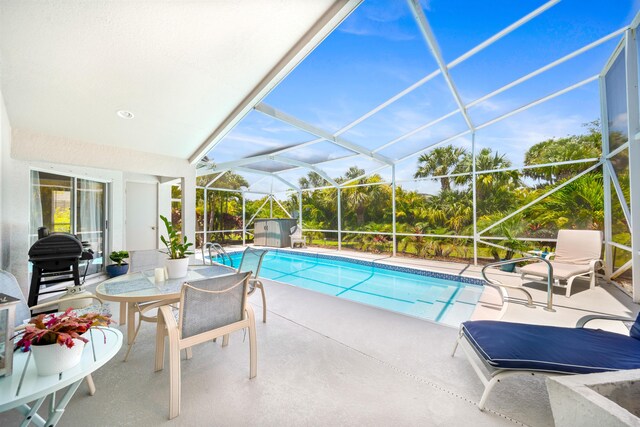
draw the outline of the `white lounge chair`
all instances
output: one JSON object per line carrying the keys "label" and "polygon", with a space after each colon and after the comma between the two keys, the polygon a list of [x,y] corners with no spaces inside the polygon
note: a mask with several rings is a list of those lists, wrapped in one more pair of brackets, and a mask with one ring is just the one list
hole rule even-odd
{"label": "white lounge chair", "polygon": [[298,226],[296,224],[296,226],[290,228],[290,236],[291,248],[294,248],[295,244],[300,244],[302,248],[303,247],[306,247],[306,239],[302,234],[302,229]]}
{"label": "white lounge chair", "polygon": [[[560,230],[558,234],[555,258],[551,261],[555,286],[566,287],[566,298],[571,296],[571,287],[575,278],[583,276],[590,278],[590,288],[595,288],[596,271],[601,263],[602,237],[602,232],[594,230]],[[538,262],[521,267],[521,277],[524,281],[526,275],[548,278],[548,268],[545,262]],[[561,284],[560,281],[566,281],[566,284]]]}
{"label": "white lounge chair", "polygon": [[634,321],[630,318],[601,315],[587,315],[580,319],[574,328],[484,320],[463,322],[452,355],[454,356],[459,344],[485,388],[477,407],[483,411],[488,397],[495,385],[507,376],[522,375],[552,375],[585,374],[612,371],[636,369],[640,368],[640,315],[636,318],[631,330],[629,336],[602,330],[586,329],[585,326],[589,321],[599,319],[628,322]]}

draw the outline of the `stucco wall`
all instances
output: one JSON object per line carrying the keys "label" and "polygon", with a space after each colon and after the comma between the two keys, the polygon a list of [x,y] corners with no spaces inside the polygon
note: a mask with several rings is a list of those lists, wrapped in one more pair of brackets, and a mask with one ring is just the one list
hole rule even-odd
{"label": "stucco wall", "polygon": [[9,225],[5,220],[5,210],[7,206],[4,200],[4,195],[7,191],[3,173],[5,169],[4,165],[10,154],[11,134],[10,126],[2,93],[0,91],[0,269],[7,269],[9,262],[9,242],[8,237],[9,229]]}
{"label": "stucco wall", "polygon": [[51,163],[108,169],[152,175],[171,177],[183,177],[195,173],[194,169],[187,160],[124,148],[112,146],[93,144],[89,142],[81,141],[41,134],[21,129],[12,129],[12,147],[11,154],[14,159],[49,162]]}
{"label": "stucco wall", "polygon": [[[195,169],[185,160],[136,151],[49,136],[17,129],[10,129],[2,120],[2,169],[0,169],[2,185],[1,212],[0,220],[2,224],[2,268],[13,273],[26,294],[28,287],[29,211],[30,170],[36,169],[106,181],[110,182],[110,247],[115,248],[123,247],[125,240],[125,208],[124,185],[127,177],[149,175],[186,179],[190,182],[195,182]],[[192,221],[185,221],[185,231],[192,242],[195,234],[195,202],[185,205],[185,218],[194,217]],[[190,200],[195,201],[195,186],[187,187]]]}
{"label": "stucco wall", "polygon": [[124,216],[123,185],[122,172],[53,164],[48,163],[10,159],[8,169],[5,173],[3,179],[9,183],[11,191],[5,193],[4,201],[10,208],[6,213],[6,219],[11,226],[10,237],[9,266],[8,270],[14,274],[26,295],[28,287],[28,265],[30,202],[29,198],[30,190],[30,173],[31,169],[45,170],[54,173],[76,176],[110,182],[110,192],[109,197],[111,209],[109,213],[110,235],[109,243],[115,247],[122,245],[124,235]]}

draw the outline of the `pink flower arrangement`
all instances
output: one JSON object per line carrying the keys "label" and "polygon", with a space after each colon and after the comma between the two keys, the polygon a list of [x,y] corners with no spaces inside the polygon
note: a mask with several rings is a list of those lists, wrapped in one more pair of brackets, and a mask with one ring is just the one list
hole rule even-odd
{"label": "pink flower arrangement", "polygon": [[21,339],[16,343],[16,349],[22,348],[26,351],[30,350],[31,345],[44,345],[57,343],[60,345],[65,345],[69,348],[73,347],[74,343],[73,339],[78,339],[86,343],[88,340],[80,336],[94,326],[107,326],[112,322],[110,314],[88,313],[77,317],[71,307],[61,314],[41,314],[32,318],[26,328],[15,336],[21,335]]}

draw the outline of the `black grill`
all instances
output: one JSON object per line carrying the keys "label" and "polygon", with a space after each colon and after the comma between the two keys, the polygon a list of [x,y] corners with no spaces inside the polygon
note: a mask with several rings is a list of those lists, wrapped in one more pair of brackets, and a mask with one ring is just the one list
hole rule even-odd
{"label": "black grill", "polygon": [[32,278],[28,300],[28,306],[37,305],[39,295],[55,292],[56,291],[40,292],[40,288],[43,284],[46,288],[56,283],[73,280],[75,286],[80,286],[79,259],[93,259],[90,250],[84,251],[83,244],[75,235],[63,233],[55,233],[41,238],[34,243],[29,251],[29,260],[33,266]]}

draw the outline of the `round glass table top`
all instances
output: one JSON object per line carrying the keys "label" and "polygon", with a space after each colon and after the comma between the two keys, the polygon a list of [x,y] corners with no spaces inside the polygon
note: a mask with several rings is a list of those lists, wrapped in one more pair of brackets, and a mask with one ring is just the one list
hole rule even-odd
{"label": "round glass table top", "polygon": [[103,299],[113,301],[155,301],[164,299],[175,298],[179,296],[181,288],[184,283],[235,273],[235,269],[226,266],[218,265],[205,265],[201,266],[190,266],[186,276],[178,279],[170,279],[156,282],[154,273],[154,269],[144,271],[120,276],[107,280],[98,285],[96,289],[97,296]]}

